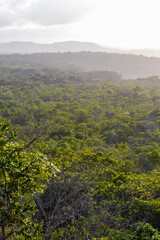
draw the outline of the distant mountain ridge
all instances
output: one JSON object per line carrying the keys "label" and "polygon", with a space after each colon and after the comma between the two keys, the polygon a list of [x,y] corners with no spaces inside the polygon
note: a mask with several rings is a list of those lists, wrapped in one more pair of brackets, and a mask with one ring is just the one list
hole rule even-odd
{"label": "distant mountain ridge", "polygon": [[57,52],[79,52],[83,51],[98,52],[104,52],[106,51],[105,48],[95,43],[87,42],[69,41],[61,42],[57,42],[50,44],[43,44],[31,42],[20,42],[14,41],[16,42],[0,43],[0,54],[13,54],[17,53],[22,54],[43,53],[48,52],[52,53]]}
{"label": "distant mountain ridge", "polygon": [[115,53],[126,54],[141,55],[149,57],[156,57],[160,58],[160,49],[128,49],[114,48],[102,46],[98,44],[91,42],[71,41],[57,42],[49,44],[44,44],[32,42],[28,42],[14,41],[15,42],[1,43],[0,44],[0,54],[22,54],[43,53],[55,53],[60,52],[58,53],[73,52],[102,52]]}

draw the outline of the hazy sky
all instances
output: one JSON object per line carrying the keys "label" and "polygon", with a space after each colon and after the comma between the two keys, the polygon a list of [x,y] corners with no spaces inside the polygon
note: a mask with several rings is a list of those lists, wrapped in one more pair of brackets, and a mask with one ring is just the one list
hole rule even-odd
{"label": "hazy sky", "polygon": [[52,43],[58,41],[74,40],[95,42],[110,47],[135,48],[160,48],[160,0],[0,0],[0,42],[17,41],[32,41],[42,43]]}

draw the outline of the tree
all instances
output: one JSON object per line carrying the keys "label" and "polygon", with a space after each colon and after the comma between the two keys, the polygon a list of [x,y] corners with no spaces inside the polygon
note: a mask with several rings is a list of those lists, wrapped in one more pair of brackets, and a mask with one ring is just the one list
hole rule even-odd
{"label": "tree", "polygon": [[36,222],[32,219],[35,213],[35,209],[34,198],[35,194],[43,190],[45,186],[44,180],[49,179],[50,174],[53,169],[53,165],[49,162],[45,156],[31,146],[36,139],[35,138],[27,144],[17,139],[16,135],[12,129],[12,127],[9,122],[1,121],[0,124],[0,187],[1,191],[0,198],[0,227],[1,229],[0,238],[5,240],[9,238],[15,236],[20,238],[17,239],[21,239],[21,236],[25,236],[25,239],[33,237],[36,233]]}

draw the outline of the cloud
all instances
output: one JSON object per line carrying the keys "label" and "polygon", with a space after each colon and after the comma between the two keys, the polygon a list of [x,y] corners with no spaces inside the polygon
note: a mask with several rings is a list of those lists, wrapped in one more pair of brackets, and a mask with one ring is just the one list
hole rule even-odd
{"label": "cloud", "polygon": [[11,27],[17,24],[22,21],[24,21],[24,16],[23,11],[26,5],[24,0],[19,1],[17,0],[10,0],[6,1],[2,0],[0,2],[0,27],[3,28],[7,27]]}
{"label": "cloud", "polygon": [[12,25],[13,19],[14,17],[12,13],[6,10],[0,10],[0,27],[4,27],[10,25]]}
{"label": "cloud", "polygon": [[62,25],[67,23],[71,23],[79,21],[89,10],[92,4],[91,0],[85,1],[87,0],[75,0],[77,1],[69,0],[13,0],[6,0],[8,1],[1,0],[0,5],[0,27],[4,27],[17,26],[21,27],[22,25],[30,23],[39,25],[43,26]]}
{"label": "cloud", "polygon": [[77,1],[69,0],[43,0],[39,0],[37,1],[33,1],[31,5],[31,10],[29,14],[29,16],[32,21],[42,25],[52,25],[69,23],[74,22],[80,19],[87,11],[89,6],[86,4],[85,0],[75,0]]}

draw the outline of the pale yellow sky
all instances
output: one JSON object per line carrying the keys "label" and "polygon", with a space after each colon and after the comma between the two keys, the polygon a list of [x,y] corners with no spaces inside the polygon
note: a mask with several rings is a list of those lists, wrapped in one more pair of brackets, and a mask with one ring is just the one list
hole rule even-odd
{"label": "pale yellow sky", "polygon": [[160,33],[159,29],[160,17],[160,0],[73,0],[9,0],[0,0],[0,42],[17,41],[32,41],[44,43],[49,43],[57,41],[62,41],[71,40],[95,42],[105,46],[125,48],[160,48]]}

